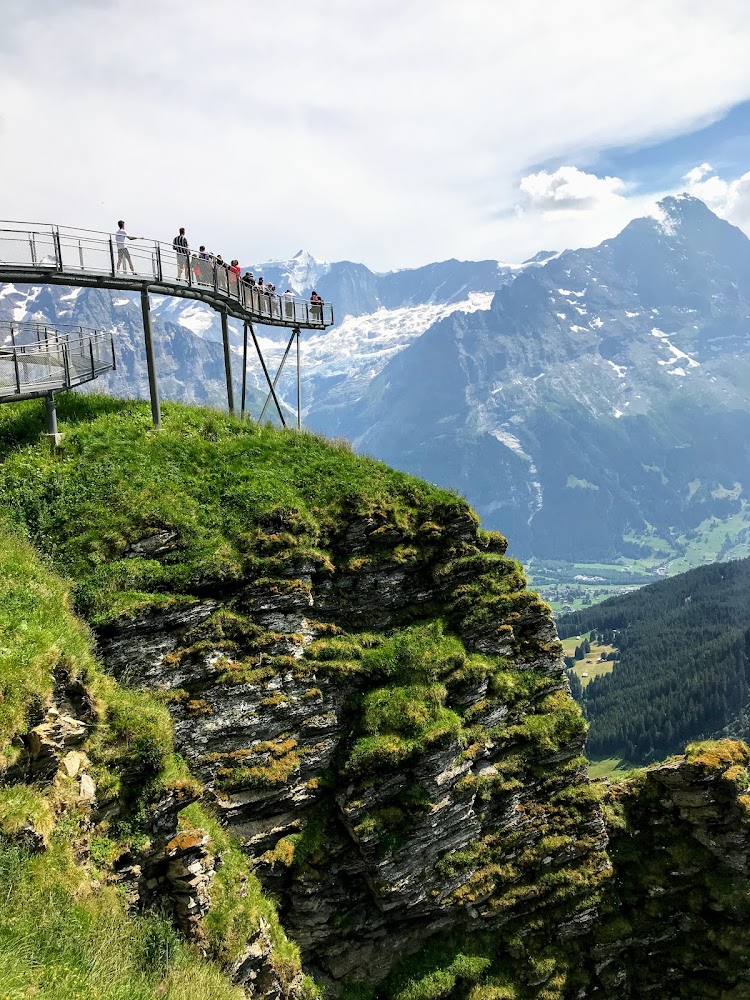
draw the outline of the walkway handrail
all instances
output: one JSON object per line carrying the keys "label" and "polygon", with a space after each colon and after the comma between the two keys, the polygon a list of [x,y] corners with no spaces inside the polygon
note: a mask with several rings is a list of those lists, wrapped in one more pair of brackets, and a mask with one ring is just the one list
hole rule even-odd
{"label": "walkway handrail", "polygon": [[[77,327],[65,333],[53,327],[40,324],[22,324],[5,322],[0,324],[0,335],[9,330],[0,341],[0,402],[51,395],[58,391],[80,385],[116,368],[113,334],[93,329]],[[16,333],[28,336],[35,335],[31,342],[19,344],[16,340]]]}
{"label": "walkway handrail", "polygon": [[118,245],[115,234],[47,223],[34,223],[0,220],[0,277],[4,267],[21,266],[51,272],[84,274],[136,282],[162,283],[212,291],[217,295],[234,301],[259,320],[313,328],[333,325],[333,311],[331,303],[314,303],[283,290],[271,294],[242,280],[225,262],[219,262],[206,253],[205,259],[191,246],[185,254],[171,244],[146,238],[128,239],[122,248]]}

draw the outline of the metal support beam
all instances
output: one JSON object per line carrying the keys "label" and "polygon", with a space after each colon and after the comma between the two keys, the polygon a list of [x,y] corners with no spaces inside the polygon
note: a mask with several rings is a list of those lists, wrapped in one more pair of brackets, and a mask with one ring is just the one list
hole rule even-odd
{"label": "metal support beam", "polygon": [[[279,415],[282,425],[286,428],[286,422],[280,404],[276,395],[275,388],[271,381],[255,332],[252,324],[248,324],[255,348],[262,366],[264,374]],[[261,422],[259,417],[258,423]]]}
{"label": "metal support beam", "polygon": [[161,412],[155,362],[151,324],[149,295],[147,287],[141,288],[141,299],[144,333],[150,397],[153,422],[155,427],[161,427]]}
{"label": "metal support beam", "polygon": [[228,325],[228,318],[226,310],[221,310],[221,321],[224,358],[227,393],[228,406],[230,414],[234,414],[235,410],[232,374],[231,352],[229,340]]}
{"label": "metal support beam", "polygon": [[248,327],[247,321],[243,326],[243,361],[242,378],[241,401],[241,419],[245,419],[246,407],[247,370]]}
{"label": "metal support beam", "polygon": [[297,370],[297,427],[298,431],[301,430],[301,361],[300,338],[300,330],[298,326],[295,330],[296,336]]}
{"label": "metal support beam", "polygon": [[49,436],[58,436],[58,428],[55,402],[54,395],[51,391],[45,397],[46,410],[47,428],[47,432]]}
{"label": "metal support beam", "polygon": [[[295,338],[295,331],[293,331],[288,343],[286,349],[270,390],[274,393],[275,398],[275,390],[286,361],[293,342]],[[263,420],[269,403],[271,399],[271,392],[268,396],[267,396],[258,421],[259,423]]]}
{"label": "metal support beam", "polygon": [[46,419],[47,425],[47,437],[53,450],[61,444],[62,440],[62,436],[59,432],[58,427],[55,401],[53,392],[49,392],[45,396]]}

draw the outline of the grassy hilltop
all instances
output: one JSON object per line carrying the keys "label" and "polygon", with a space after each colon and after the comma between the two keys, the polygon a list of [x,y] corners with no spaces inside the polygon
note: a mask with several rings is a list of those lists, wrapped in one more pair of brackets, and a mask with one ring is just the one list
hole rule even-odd
{"label": "grassy hilltop", "polygon": [[[464,499],[315,436],[255,427],[214,411],[166,404],[163,429],[154,431],[146,404],[75,395],[58,400],[64,447],[50,451],[39,404],[0,407],[0,979],[2,1000],[232,1000],[261,995],[297,1000],[342,996],[346,1000],[606,1000],[644,995],[669,968],[676,997],[742,998],[747,985],[748,751],[740,744],[708,744],[612,789],[588,782],[581,750],[586,726],[565,685],[559,646],[546,605],[532,592],[500,533],[483,531]],[[632,829],[645,828],[655,857],[644,860]],[[715,941],[715,963],[690,940]]]}

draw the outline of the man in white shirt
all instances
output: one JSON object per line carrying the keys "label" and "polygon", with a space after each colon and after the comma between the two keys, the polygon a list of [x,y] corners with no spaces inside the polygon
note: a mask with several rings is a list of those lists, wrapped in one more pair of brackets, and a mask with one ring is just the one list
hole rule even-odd
{"label": "man in white shirt", "polygon": [[118,223],[118,230],[115,236],[118,256],[116,270],[118,272],[122,269],[124,274],[126,271],[126,264],[130,267],[131,273],[135,274],[135,272],[129,252],[126,245],[126,240],[139,239],[136,237],[130,236],[126,233],[124,221],[120,220]]}

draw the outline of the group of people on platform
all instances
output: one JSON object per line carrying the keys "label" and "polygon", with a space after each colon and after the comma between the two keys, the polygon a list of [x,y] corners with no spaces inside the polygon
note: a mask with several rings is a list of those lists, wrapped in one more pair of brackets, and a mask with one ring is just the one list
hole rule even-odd
{"label": "group of people on platform", "polygon": [[[172,244],[176,254],[177,264],[177,279],[216,287],[240,298],[240,286],[243,286],[245,303],[255,310],[272,318],[295,320],[302,318],[295,314],[295,293],[289,288],[283,293],[277,293],[275,285],[260,276],[256,279],[252,271],[247,271],[243,276],[238,260],[233,258],[228,265],[221,256],[208,252],[202,244],[197,253],[191,252],[184,227],[181,227]],[[132,274],[136,273],[125,241],[141,238],[127,234],[124,221],[120,220],[115,238],[118,253],[116,271],[126,273],[128,266]],[[324,300],[313,290],[310,297],[310,317],[313,321],[322,322]]]}

